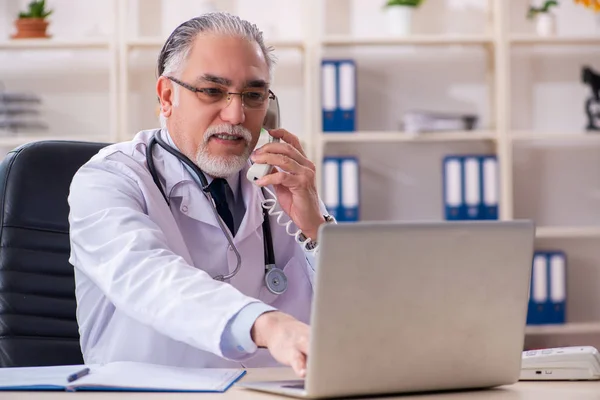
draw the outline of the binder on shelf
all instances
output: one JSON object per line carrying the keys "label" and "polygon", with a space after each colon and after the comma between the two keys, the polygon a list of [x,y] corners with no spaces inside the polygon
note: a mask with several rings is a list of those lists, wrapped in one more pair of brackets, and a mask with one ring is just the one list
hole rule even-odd
{"label": "binder on shelf", "polygon": [[360,191],[359,180],[359,165],[358,158],[354,157],[325,157],[323,163],[323,201],[329,213],[333,216],[340,222],[355,222],[359,220]]}
{"label": "binder on shelf", "polygon": [[343,216],[341,220],[347,222],[355,222],[359,220],[359,165],[357,157],[345,157],[340,159],[341,183],[341,200]]}
{"label": "binder on shelf", "polygon": [[322,110],[323,132],[350,132],[355,131],[356,107],[356,65],[354,60],[347,59],[343,60],[323,60],[321,65],[322,83]]}
{"label": "binder on shelf", "polygon": [[548,308],[548,323],[555,324],[564,324],[566,320],[566,255],[562,252],[554,252],[548,255],[548,263],[550,282],[550,292]]}
{"label": "binder on shelf", "polygon": [[480,213],[481,219],[488,220],[494,220],[498,219],[498,211],[499,197],[498,193],[499,181],[498,161],[496,156],[483,156],[480,158],[482,183],[481,196],[482,200]]}
{"label": "binder on shelf", "polygon": [[547,319],[548,287],[547,258],[544,254],[540,253],[534,253],[530,285],[527,319],[527,324],[531,325],[544,324]]}
{"label": "binder on shelf", "polygon": [[443,185],[444,215],[446,220],[491,220],[498,219],[498,165],[496,156],[492,155],[447,155],[443,161]]}
{"label": "binder on shelf", "polygon": [[445,220],[459,220],[463,219],[463,172],[462,174],[463,164],[460,156],[445,156],[443,163],[444,167],[443,172],[443,184],[444,208]]}
{"label": "binder on shelf", "polygon": [[538,251],[534,255],[530,288],[529,302],[527,318],[527,324],[531,325],[548,324],[564,324],[566,321],[566,302],[567,298],[566,275],[566,257],[564,252],[558,251],[544,252]]}
{"label": "binder on shelf", "polygon": [[482,187],[482,178],[480,158],[475,156],[466,156],[463,161],[464,177],[464,185],[465,219],[470,220],[477,220],[482,218],[482,209],[481,205],[482,201],[481,197]]}
{"label": "binder on shelf", "polygon": [[337,158],[331,157],[325,157],[323,163],[323,201],[326,208],[330,215],[339,220],[340,216],[339,212],[341,204],[340,199],[340,185],[339,181],[340,171],[339,164]]}

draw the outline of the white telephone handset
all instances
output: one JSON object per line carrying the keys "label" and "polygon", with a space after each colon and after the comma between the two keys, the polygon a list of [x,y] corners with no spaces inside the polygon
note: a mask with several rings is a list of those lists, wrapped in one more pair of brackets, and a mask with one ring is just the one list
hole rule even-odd
{"label": "white telephone handset", "polygon": [[[269,174],[272,170],[272,166],[268,164],[260,164],[254,163],[248,170],[246,175],[247,179],[253,182]],[[279,142],[279,139],[273,137],[263,128],[261,131],[261,135],[265,135],[269,137],[268,143]]]}
{"label": "white telephone handset", "polygon": [[[263,188],[272,198],[266,198],[261,202],[261,206],[266,210],[270,216],[276,216],[276,222],[281,226],[285,227],[287,234],[294,237],[296,242],[308,251],[316,252],[318,245],[310,249],[306,249],[306,244],[313,240],[310,238],[301,238],[302,232],[298,229],[295,233],[290,230],[293,223],[291,219],[284,223],[280,220],[285,216],[283,210],[276,211],[277,201],[276,196],[268,187]],[[262,128],[257,146],[258,147],[268,143],[278,142],[281,140],[270,135],[267,129],[276,129],[280,127],[280,117],[279,106],[277,96],[270,102],[263,124],[264,128]],[[271,173],[273,167],[268,164],[260,164],[254,163],[247,171],[246,176],[249,181],[254,183],[257,180]]]}

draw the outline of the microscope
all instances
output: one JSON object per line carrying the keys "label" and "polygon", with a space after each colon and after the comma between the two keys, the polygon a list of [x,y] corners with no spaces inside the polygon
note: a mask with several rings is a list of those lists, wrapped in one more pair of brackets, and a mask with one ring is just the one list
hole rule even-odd
{"label": "microscope", "polygon": [[587,100],[585,104],[585,109],[588,120],[587,130],[592,131],[600,131],[600,74],[596,73],[590,67],[586,66],[582,68],[582,82],[590,86],[592,94]]}

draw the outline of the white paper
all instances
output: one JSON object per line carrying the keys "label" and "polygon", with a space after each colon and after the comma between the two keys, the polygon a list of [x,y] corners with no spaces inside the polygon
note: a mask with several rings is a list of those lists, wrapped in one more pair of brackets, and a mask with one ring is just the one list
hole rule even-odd
{"label": "white paper", "polygon": [[222,391],[228,388],[244,370],[237,369],[197,368],[184,368],[124,361],[106,364],[82,378],[76,381],[70,386],[74,389],[99,387],[167,391]]}
{"label": "white paper", "polygon": [[20,367],[0,368],[0,388],[4,389],[11,388],[31,388],[54,387],[58,389],[64,389],[68,384],[67,380],[68,376],[87,367],[83,365],[69,365],[66,366],[30,367]]}

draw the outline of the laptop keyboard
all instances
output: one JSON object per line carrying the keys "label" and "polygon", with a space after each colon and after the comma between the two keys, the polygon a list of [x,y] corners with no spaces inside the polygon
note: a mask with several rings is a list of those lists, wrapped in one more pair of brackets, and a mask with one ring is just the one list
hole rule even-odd
{"label": "laptop keyboard", "polygon": [[304,383],[297,383],[299,384],[285,385],[281,386],[284,388],[299,389],[303,390],[304,388]]}

